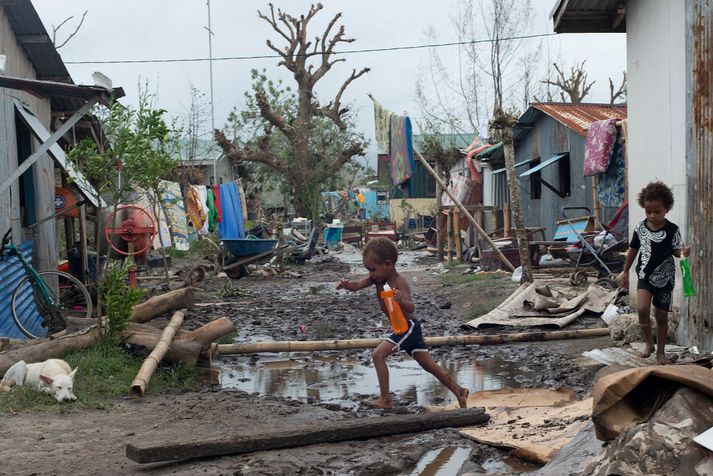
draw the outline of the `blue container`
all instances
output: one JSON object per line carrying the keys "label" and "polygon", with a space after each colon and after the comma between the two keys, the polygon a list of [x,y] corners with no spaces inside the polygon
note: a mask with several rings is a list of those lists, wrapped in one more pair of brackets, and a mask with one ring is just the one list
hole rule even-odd
{"label": "blue container", "polygon": [[234,257],[241,257],[255,255],[269,251],[275,248],[278,242],[276,239],[236,239],[234,240],[222,240],[223,247],[229,251]]}
{"label": "blue container", "polygon": [[324,240],[328,248],[332,248],[336,247],[338,243],[342,241],[342,235],[343,227],[325,227],[325,233]]}

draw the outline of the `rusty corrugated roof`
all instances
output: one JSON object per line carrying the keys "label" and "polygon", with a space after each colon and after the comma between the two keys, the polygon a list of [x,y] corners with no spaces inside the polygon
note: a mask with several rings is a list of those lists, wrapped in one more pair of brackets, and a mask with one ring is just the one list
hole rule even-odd
{"label": "rusty corrugated roof", "polygon": [[[535,109],[544,113],[571,129],[581,136],[586,136],[586,132],[590,125],[595,121],[614,118],[623,119],[627,118],[627,105],[591,104],[553,103],[531,103],[530,110]],[[528,123],[527,112],[519,119],[518,124]],[[537,118],[533,117],[532,124]]]}

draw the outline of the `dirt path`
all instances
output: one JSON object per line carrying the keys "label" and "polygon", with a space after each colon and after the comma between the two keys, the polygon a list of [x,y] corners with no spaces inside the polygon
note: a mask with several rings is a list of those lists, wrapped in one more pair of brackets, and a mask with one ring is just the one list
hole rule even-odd
{"label": "dirt path", "polygon": [[[381,416],[382,412],[359,405],[359,399],[368,395],[350,395],[351,405],[325,403],[315,399],[298,399],[225,390],[216,386],[199,392],[163,395],[139,400],[119,400],[111,410],[85,410],[78,405],[62,407],[62,412],[27,412],[3,417],[0,423],[0,474],[240,474],[244,475],[331,474],[377,475],[410,473],[425,451],[444,447],[465,448],[466,461],[459,473],[512,474],[529,468],[507,460],[506,453],[463,439],[451,430],[265,452],[162,465],[137,465],[125,457],[125,445],[130,442],[169,441],[184,437],[199,438],[246,431],[259,432],[289,428],[308,422]],[[222,298],[215,294],[225,286],[225,280],[210,279],[198,299],[207,302],[232,302],[218,307],[202,307],[191,313],[185,325],[190,328],[222,315],[232,318],[239,330],[239,339],[312,339],[374,337],[385,335],[384,324],[370,293],[338,293],[332,288],[337,279],[350,271],[345,264],[327,261],[296,269],[304,275],[300,278],[246,278],[232,283],[240,295]],[[581,341],[507,345],[494,347],[433,349],[435,358],[450,362],[466,360],[507,362],[519,372],[511,381],[520,386],[571,387],[581,396],[589,392],[594,372],[578,367],[572,360],[583,350],[607,344],[607,339]],[[413,285],[419,317],[423,320],[427,335],[460,334],[459,324],[501,300],[517,286],[504,278],[490,284],[444,285],[441,279],[423,266],[402,269]],[[415,396],[407,393],[395,395],[399,403],[393,413],[421,411]],[[331,357],[335,359],[351,358],[369,362],[369,351],[355,351]],[[231,359],[251,359],[247,357],[226,357],[223,365],[231,365]],[[394,356],[395,364],[403,357]]]}

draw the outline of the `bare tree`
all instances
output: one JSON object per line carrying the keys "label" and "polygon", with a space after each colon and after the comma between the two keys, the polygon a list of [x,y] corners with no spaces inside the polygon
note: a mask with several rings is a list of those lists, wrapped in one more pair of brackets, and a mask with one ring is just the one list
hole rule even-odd
{"label": "bare tree", "polygon": [[[293,114],[284,114],[271,102],[265,89],[258,89],[254,96],[261,115],[267,123],[264,129],[265,139],[255,148],[235,148],[235,141],[228,141],[222,131],[215,130],[215,138],[227,156],[237,162],[250,161],[265,164],[284,176],[292,184],[294,192],[293,203],[297,212],[317,219],[320,189],[325,180],[332,176],[354,157],[364,155],[364,142],[354,140],[334,157],[326,157],[313,153],[310,147],[311,129],[316,118],[328,118],[341,132],[348,129],[347,115],[350,109],[342,103],[345,91],[352,82],[368,72],[370,68],[354,69],[338,90],[335,97],[324,106],[316,99],[315,86],[330,70],[336,63],[345,61],[344,57],[334,59],[335,49],[338,45],[355,41],[345,36],[344,25],[333,31],[342,14],[338,12],[331,20],[322,34],[311,40],[308,33],[310,22],[323,7],[321,3],[311,6],[307,14],[296,17],[277,9],[270,3],[268,13],[258,12],[258,16],[268,24],[287,43],[282,47],[277,46],[269,39],[266,45],[281,57],[279,64],[291,72],[297,84],[296,106]],[[286,139],[291,149],[290,160],[269,150],[269,135],[278,130]]]}
{"label": "bare tree", "polygon": [[614,84],[611,78],[609,78],[610,96],[610,104],[614,104],[617,99],[621,98],[622,102],[626,100],[627,86],[627,74],[624,70],[623,75],[622,82],[617,91],[614,90]]}
{"label": "bare tree", "polygon": [[86,9],[79,22],[75,27],[73,32],[62,42],[58,45],[56,37],[58,32],[66,23],[74,18],[74,16],[71,16],[60,22],[56,28],[53,24],[52,27],[52,41],[56,49],[59,49],[67,44],[77,33],[81,27],[88,12]]}
{"label": "bare tree", "polygon": [[581,103],[584,98],[589,92],[591,88],[596,81],[587,82],[587,74],[584,68],[586,60],[570,68],[569,76],[566,76],[563,71],[557,63],[552,63],[557,73],[557,77],[553,80],[549,79],[541,80],[542,83],[551,85],[560,89],[560,96],[563,102],[567,102],[567,96],[570,103]]}

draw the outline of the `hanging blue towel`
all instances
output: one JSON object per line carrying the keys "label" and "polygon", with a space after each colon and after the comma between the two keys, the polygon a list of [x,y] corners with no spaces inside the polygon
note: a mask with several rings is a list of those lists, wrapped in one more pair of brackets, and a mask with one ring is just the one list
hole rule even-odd
{"label": "hanging blue towel", "polygon": [[222,220],[219,224],[219,232],[222,240],[245,239],[245,227],[242,216],[242,211],[239,191],[235,182],[230,182],[220,185],[220,197],[223,215]]}

